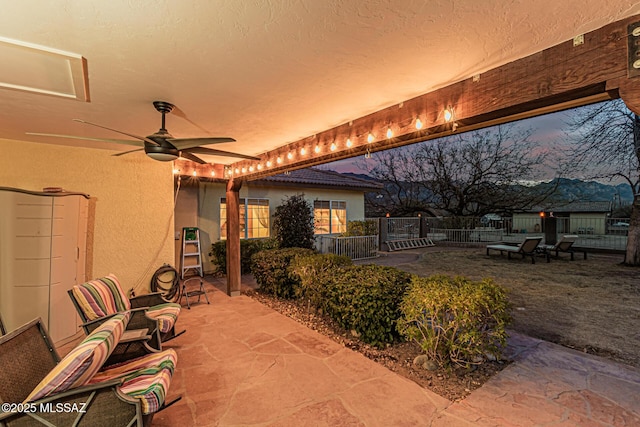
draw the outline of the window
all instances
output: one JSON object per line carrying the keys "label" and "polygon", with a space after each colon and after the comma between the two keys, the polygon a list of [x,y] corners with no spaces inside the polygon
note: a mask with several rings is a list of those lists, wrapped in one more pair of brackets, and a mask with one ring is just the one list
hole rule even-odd
{"label": "window", "polygon": [[[240,198],[240,238],[244,239],[269,237],[270,233],[269,199],[246,198]],[[226,239],[227,235],[226,225],[227,221],[226,204],[226,198],[222,198],[220,204],[220,239]]]}
{"label": "window", "polygon": [[316,200],[314,203],[314,218],[315,234],[327,234],[342,233],[346,232],[346,201],[328,201]]}

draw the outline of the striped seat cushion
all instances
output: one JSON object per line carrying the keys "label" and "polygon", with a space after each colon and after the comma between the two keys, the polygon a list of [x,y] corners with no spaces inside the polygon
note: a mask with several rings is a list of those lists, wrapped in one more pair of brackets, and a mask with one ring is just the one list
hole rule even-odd
{"label": "striped seat cushion", "polygon": [[105,277],[93,280],[78,286],[72,287],[72,292],[75,299],[88,321],[94,320],[109,315],[128,310],[132,307],[129,300],[125,295],[117,278],[114,274],[110,274]]}
{"label": "striped seat cushion", "polygon": [[59,362],[28,396],[24,401],[34,401],[58,393],[87,384],[103,365],[119,341],[129,320],[130,313],[126,312],[114,316],[97,328]]}
{"label": "striped seat cushion", "polygon": [[172,329],[179,315],[181,307],[179,304],[173,303],[164,303],[149,308],[146,312],[146,316],[155,320],[157,320],[159,329],[161,333],[167,333]]}
{"label": "striped seat cushion", "polygon": [[92,379],[90,383],[100,382],[118,378],[123,381],[120,387],[120,391],[132,397],[140,399],[143,413],[147,414],[155,412],[161,407],[165,399],[177,361],[177,355],[174,350],[170,349],[157,353],[150,354],[137,359],[120,364],[98,373]]}

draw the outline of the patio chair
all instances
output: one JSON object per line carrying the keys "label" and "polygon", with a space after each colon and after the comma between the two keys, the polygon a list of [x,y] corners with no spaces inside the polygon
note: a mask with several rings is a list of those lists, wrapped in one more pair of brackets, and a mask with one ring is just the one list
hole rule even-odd
{"label": "patio chair", "polygon": [[155,413],[171,405],[177,400],[165,404],[165,398],[177,360],[175,351],[169,350],[143,357],[100,372],[102,365],[121,336],[129,319],[130,313],[124,313],[112,317],[89,335],[61,360],[40,319],[36,319],[0,338],[0,362],[3,368],[0,372],[0,401],[14,406],[0,413],[0,426],[94,426],[99,425],[118,426],[149,426]]}
{"label": "patio chair", "polygon": [[[576,251],[573,245],[579,237],[578,235],[563,235],[556,243],[555,245],[540,245],[539,248],[549,254],[556,252],[555,253],[555,258],[559,257],[559,252],[570,253],[570,259],[574,261],[574,254]],[[583,250],[584,258],[586,261],[587,257],[587,252]]]}
{"label": "patio chair", "polygon": [[[512,253],[522,255],[523,260],[526,256],[530,256],[533,264],[535,264],[535,257],[537,253],[537,249],[543,237],[528,237],[517,246],[504,244],[486,245],[486,252],[488,256],[491,250],[500,251],[500,254],[507,253],[508,259],[510,259]],[[548,263],[550,259],[548,252],[545,255]]]}
{"label": "patio chair", "polygon": [[134,297],[130,299],[126,297],[116,276],[112,274],[71,288],[68,292],[83,322],[82,326],[86,334],[90,333],[110,316],[123,311],[132,311],[132,317],[127,330],[140,330],[147,329],[152,338],[149,342],[150,346],[158,350],[162,350],[162,343],[181,335],[185,331],[175,334],[175,324],[180,312],[180,305],[168,302],[162,298],[161,293],[154,293]]}

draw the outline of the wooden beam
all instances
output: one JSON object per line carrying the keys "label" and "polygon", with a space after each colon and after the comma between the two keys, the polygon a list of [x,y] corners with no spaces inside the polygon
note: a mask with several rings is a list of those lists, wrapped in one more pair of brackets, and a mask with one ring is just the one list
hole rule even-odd
{"label": "wooden beam", "polygon": [[[613,98],[626,91],[628,100],[634,97],[635,83],[629,83],[629,45],[628,33],[640,20],[640,15],[616,22],[584,35],[584,43],[575,45],[571,40],[473,77],[400,103],[312,136],[291,143],[261,155],[261,161],[240,161],[230,166],[234,178],[252,180],[290,170],[298,169],[449,135],[455,132],[463,132]],[[446,123],[443,112],[450,106],[454,111],[454,120]],[[424,126],[416,130],[415,122],[418,117]],[[393,137],[386,138],[387,128],[392,129]],[[375,140],[370,144],[366,137],[371,133]],[[352,147],[346,147],[347,140],[351,140]],[[292,152],[292,160],[286,156]],[[306,155],[300,154],[304,147]],[[317,146],[320,153],[314,153]]]}
{"label": "wooden beam", "polygon": [[227,294],[230,296],[239,296],[241,289],[241,268],[240,245],[240,213],[239,192],[242,185],[242,181],[232,179],[227,182],[226,193],[226,214],[227,220],[226,229],[227,233],[226,246]]}

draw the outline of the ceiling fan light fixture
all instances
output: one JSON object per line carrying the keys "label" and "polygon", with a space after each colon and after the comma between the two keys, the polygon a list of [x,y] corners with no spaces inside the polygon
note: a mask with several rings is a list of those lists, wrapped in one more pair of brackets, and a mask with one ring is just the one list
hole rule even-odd
{"label": "ceiling fan light fixture", "polygon": [[179,156],[177,154],[166,152],[168,153],[160,152],[147,152],[147,155],[151,158],[158,161],[162,161],[164,162],[176,160]]}

